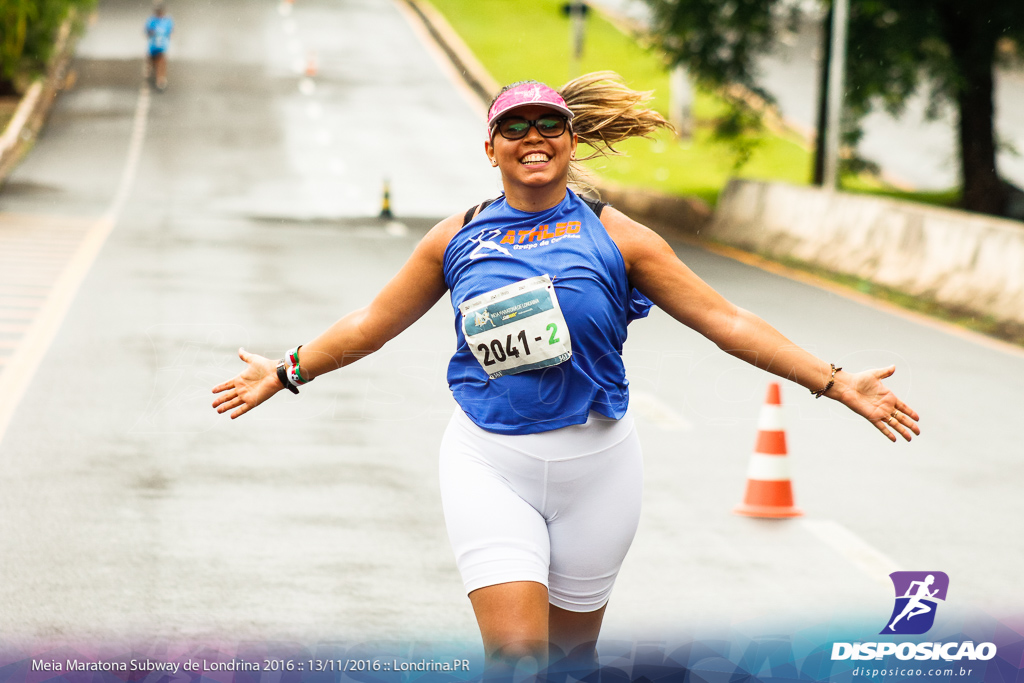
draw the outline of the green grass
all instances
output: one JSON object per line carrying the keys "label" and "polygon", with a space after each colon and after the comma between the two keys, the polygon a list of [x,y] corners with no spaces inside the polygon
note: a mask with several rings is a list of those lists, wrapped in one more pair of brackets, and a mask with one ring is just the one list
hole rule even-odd
{"label": "green grass", "polygon": [[[562,0],[430,0],[444,15],[494,77],[502,84],[527,79],[536,79],[557,87],[569,80],[569,21],[561,12]],[[635,89],[656,91],[656,102],[661,109],[667,106],[668,86],[667,74],[658,59],[595,13],[588,18],[586,45],[581,65],[582,72],[613,69],[623,74]]]}
{"label": "green grass", "polygon": [[899,200],[906,200],[929,205],[946,208],[960,208],[962,195],[959,189],[953,189],[941,191],[919,192],[905,191],[888,187],[870,186],[866,187],[855,184],[850,181],[844,181],[843,189],[849,192],[871,194],[875,196],[886,197]]}
{"label": "green grass", "polygon": [[[697,91],[693,110],[698,125],[692,140],[680,140],[666,133],[653,140],[631,139],[619,147],[628,157],[599,158],[589,163],[591,168],[607,179],[626,186],[647,188],[668,193],[697,196],[713,204],[728,179],[735,176],[779,180],[805,184],[810,181],[811,155],[796,136],[766,135],[750,160],[738,173],[734,170],[735,154],[727,145],[712,139],[712,124],[725,106],[717,96]],[[531,78],[559,87],[570,78],[569,21],[561,12],[562,0],[431,0],[489,71],[502,84]],[[636,90],[654,90],[653,106],[663,113],[667,112],[669,92],[668,73],[659,54],[645,48],[594,11],[588,19],[585,47],[579,73],[603,70],[615,70]]]}
{"label": "green grass", "polygon": [[734,154],[725,144],[711,140],[712,134],[708,127],[699,127],[690,141],[681,141],[664,132],[654,141],[632,139],[620,146],[620,150],[627,152],[629,156],[599,159],[589,162],[594,170],[607,179],[623,185],[649,188],[672,194],[697,196],[712,205],[716,203],[718,195],[730,177],[738,177],[782,180],[799,184],[808,184],[810,156],[796,141],[767,135],[747,164],[738,171],[734,170]]}
{"label": "green grass", "polygon": [[[664,133],[655,140],[633,139],[619,146],[629,156],[589,161],[590,167],[604,178],[624,186],[645,188],[672,194],[696,196],[713,205],[729,178],[735,177],[788,182],[805,186],[811,182],[812,152],[798,135],[763,133],[750,160],[737,171],[735,167],[736,153],[729,145],[713,139],[712,131],[715,120],[726,109],[718,95],[697,90],[693,110],[696,126],[692,140],[681,140]],[[560,10],[564,0],[430,0],[447,19],[492,75],[502,84],[527,79],[536,79],[557,87],[570,79],[569,21]],[[664,114],[667,110],[669,91],[668,73],[659,54],[640,45],[635,37],[628,35],[595,11],[588,16],[584,54],[580,66],[580,73],[609,69],[621,74],[632,89],[654,91],[653,106]],[[955,206],[959,197],[955,191],[936,193],[903,192],[868,174],[842,178],[844,190],[888,196],[943,206]]]}

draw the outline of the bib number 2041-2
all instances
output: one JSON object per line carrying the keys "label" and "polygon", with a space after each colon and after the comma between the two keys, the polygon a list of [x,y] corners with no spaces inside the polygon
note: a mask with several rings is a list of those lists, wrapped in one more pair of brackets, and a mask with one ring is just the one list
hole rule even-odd
{"label": "bib number 2041-2", "polygon": [[491,379],[556,365],[570,359],[572,354],[569,332],[560,309],[553,285],[547,274],[511,284],[462,303],[460,307],[464,335],[471,351]]}

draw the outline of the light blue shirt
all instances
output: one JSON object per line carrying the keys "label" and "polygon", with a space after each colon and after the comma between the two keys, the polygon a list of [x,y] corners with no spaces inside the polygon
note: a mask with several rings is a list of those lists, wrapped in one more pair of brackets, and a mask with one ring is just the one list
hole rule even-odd
{"label": "light blue shirt", "polygon": [[174,22],[170,17],[166,15],[162,17],[153,16],[146,23],[145,30],[149,40],[149,49],[151,53],[156,53],[166,51],[169,45],[169,40],[174,26]]}

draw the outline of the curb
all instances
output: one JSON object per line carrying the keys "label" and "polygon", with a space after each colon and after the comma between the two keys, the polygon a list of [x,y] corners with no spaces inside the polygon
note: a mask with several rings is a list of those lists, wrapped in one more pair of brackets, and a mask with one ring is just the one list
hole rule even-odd
{"label": "curb", "polygon": [[32,114],[43,88],[43,83],[42,79],[37,79],[24,94],[12,118],[0,138],[0,166],[2,166],[8,152],[14,148],[21,136],[21,132]]}
{"label": "curb", "polygon": [[405,0],[406,4],[412,9],[431,36],[453,64],[464,80],[481,101],[485,108],[489,105],[493,96],[500,90],[501,86],[489,73],[439,11],[426,0]]}
{"label": "curb", "polygon": [[[588,179],[601,197],[632,218],[654,229],[664,237],[681,238],[694,238],[711,218],[712,209],[699,198],[669,195],[650,190],[622,187],[591,175]],[[486,108],[501,86],[490,74],[438,10],[427,0],[404,0],[451,62],[469,87]]]}
{"label": "curb", "polygon": [[54,46],[54,56],[48,66],[46,76],[36,79],[22,97],[14,115],[0,137],[0,187],[31,147],[44,124],[59,91],[63,90],[68,80],[68,69],[76,42],[72,35],[72,27],[76,18],[76,13],[73,7],[58,30]]}

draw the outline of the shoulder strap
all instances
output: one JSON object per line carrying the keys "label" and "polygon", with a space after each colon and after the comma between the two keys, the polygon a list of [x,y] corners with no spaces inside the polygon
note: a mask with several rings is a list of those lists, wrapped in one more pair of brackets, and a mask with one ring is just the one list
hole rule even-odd
{"label": "shoulder strap", "polygon": [[464,215],[463,226],[467,224],[477,216],[482,211],[495,201],[495,199],[489,199],[476,206],[470,208]]}
{"label": "shoulder strap", "polygon": [[589,199],[578,194],[577,196],[586,204],[588,205],[598,218],[600,218],[604,207],[609,205],[608,203],[595,199]]}

